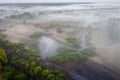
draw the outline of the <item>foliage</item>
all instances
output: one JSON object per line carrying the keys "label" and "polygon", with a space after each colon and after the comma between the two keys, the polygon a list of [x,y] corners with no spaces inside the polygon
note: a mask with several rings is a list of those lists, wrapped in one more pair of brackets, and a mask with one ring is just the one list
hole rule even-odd
{"label": "foliage", "polygon": [[8,59],[7,61],[7,57],[5,51],[2,49],[0,49],[0,62],[4,63],[2,64],[7,63]]}
{"label": "foliage", "polygon": [[33,33],[29,36],[32,38],[36,38],[42,36],[44,34],[41,32],[37,31]]}
{"label": "foliage", "polygon": [[95,52],[94,53],[95,49],[93,46],[88,46],[90,47],[86,47],[82,52],[84,54],[88,56],[90,56],[94,54]]}
{"label": "foliage", "polygon": [[42,69],[41,67],[35,67],[34,70],[34,74],[36,75],[40,73]]}
{"label": "foliage", "polygon": [[83,54],[79,51],[73,50],[75,49],[67,48],[64,48],[60,49],[58,54],[50,58],[51,61],[56,62],[62,63],[65,62],[82,62],[87,60],[87,56]]}
{"label": "foliage", "polygon": [[15,80],[26,80],[26,74],[22,73],[19,73],[19,74],[15,76]]}
{"label": "foliage", "polygon": [[87,60],[89,56],[93,55],[95,52],[94,53],[95,49],[93,46],[88,46],[90,47],[87,47],[82,51],[81,52],[73,49],[71,48],[64,48],[60,49],[58,54],[48,59],[50,60],[50,61],[59,63],[70,62],[83,62]]}
{"label": "foliage", "polygon": [[3,78],[0,80],[64,80],[64,76],[60,76],[62,73],[63,75],[63,73],[59,71],[57,74],[55,69],[54,71],[52,68],[49,68],[45,67],[45,63],[42,62],[44,61],[42,61],[40,56],[33,50],[28,48],[23,44],[17,43],[12,43],[7,40],[6,40],[2,38],[0,38],[0,68],[3,70],[0,70],[0,74],[4,74],[2,76],[4,77],[0,77],[1,78]]}
{"label": "foliage", "polygon": [[65,39],[67,40],[66,41],[71,44],[75,47],[79,47],[79,43],[80,44],[74,37],[69,37]]}

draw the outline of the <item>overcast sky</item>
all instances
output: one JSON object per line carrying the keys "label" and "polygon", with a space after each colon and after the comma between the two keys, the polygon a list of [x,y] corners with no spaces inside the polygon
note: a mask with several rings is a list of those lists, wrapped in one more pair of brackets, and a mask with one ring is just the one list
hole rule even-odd
{"label": "overcast sky", "polygon": [[25,3],[30,2],[28,3],[33,2],[120,2],[120,0],[0,0],[0,3]]}

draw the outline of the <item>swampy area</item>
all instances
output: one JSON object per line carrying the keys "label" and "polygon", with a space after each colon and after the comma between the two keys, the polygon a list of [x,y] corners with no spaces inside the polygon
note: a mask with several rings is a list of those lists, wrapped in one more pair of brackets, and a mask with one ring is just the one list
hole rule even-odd
{"label": "swampy area", "polygon": [[0,4],[0,80],[120,80],[120,61],[119,63],[120,57],[120,29],[120,3],[83,3],[75,4],[77,3],[55,4],[37,4],[28,3],[24,4]]}

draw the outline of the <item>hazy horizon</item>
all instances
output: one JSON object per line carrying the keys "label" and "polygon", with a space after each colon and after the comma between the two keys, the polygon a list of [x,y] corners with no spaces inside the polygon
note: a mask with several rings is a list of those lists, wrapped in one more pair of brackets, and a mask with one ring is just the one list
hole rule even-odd
{"label": "hazy horizon", "polygon": [[30,0],[19,0],[21,1],[15,0],[0,0],[0,3],[70,3],[83,2],[120,2],[119,0],[99,0],[101,1],[97,0],[84,0],[86,1],[82,0],[60,0],[62,1],[54,0],[34,0],[36,1]]}

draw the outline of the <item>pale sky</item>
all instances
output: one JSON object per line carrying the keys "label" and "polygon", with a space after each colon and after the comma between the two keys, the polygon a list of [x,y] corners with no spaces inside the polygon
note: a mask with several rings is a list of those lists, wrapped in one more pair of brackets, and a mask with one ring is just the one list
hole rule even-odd
{"label": "pale sky", "polygon": [[40,2],[120,2],[120,0],[0,0],[0,3],[24,3],[37,2],[35,3]]}

